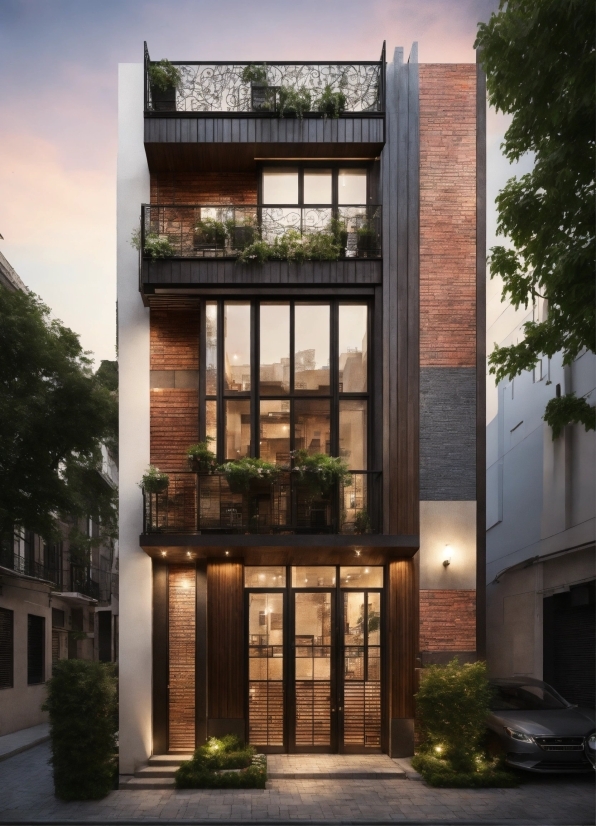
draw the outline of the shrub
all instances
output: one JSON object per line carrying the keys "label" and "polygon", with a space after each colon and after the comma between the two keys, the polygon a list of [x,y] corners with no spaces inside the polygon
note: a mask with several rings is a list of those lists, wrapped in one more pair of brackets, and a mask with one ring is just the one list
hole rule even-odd
{"label": "shrub", "polygon": [[195,232],[200,243],[223,246],[226,241],[228,231],[225,223],[212,218],[205,218],[197,222],[195,228]]}
{"label": "shrub", "polygon": [[363,534],[371,532],[371,522],[367,511],[368,510],[364,509],[357,512],[355,516],[354,525],[354,532],[357,534]]}
{"label": "shrub", "polygon": [[344,112],[346,105],[346,95],[341,91],[333,92],[331,85],[327,84],[324,88],[320,98],[316,102],[316,110],[323,113],[327,116],[338,118],[341,113]]}
{"label": "shrub", "polygon": [[297,117],[301,119],[305,113],[310,112],[312,108],[312,99],[310,91],[304,88],[300,89],[296,89],[282,86],[279,90],[279,113],[281,118],[287,113],[296,114]]}
{"label": "shrub", "polygon": [[54,666],[52,678],[47,682],[48,694],[42,709],[49,712],[54,783],[56,796],[63,800],[94,800],[104,798],[113,787],[117,771],[116,749],[117,711],[116,679],[113,665],[75,659],[58,661]]}
{"label": "shrub", "polygon": [[455,657],[447,666],[432,665],[421,672],[421,685],[416,697],[417,709],[424,743],[423,750],[447,760],[456,771],[466,772],[475,771],[480,744],[485,734],[486,722],[489,712],[490,688],[486,674],[486,665],[482,662],[460,665]]}
{"label": "shrub", "polygon": [[209,447],[210,442],[214,441],[213,437],[207,436],[206,440],[190,446],[187,451],[188,462],[192,469],[198,472],[212,472],[216,467],[216,458],[215,454]]}
{"label": "shrub", "polygon": [[255,755],[254,747],[245,745],[234,734],[219,738],[212,738],[204,745],[196,749],[190,761],[184,761],[175,774],[176,788],[207,788],[211,789],[226,788],[264,788],[267,777],[265,755]]}
{"label": "shrub", "polygon": [[339,231],[316,231],[303,234],[298,230],[290,229],[270,242],[263,240],[257,240],[243,249],[238,259],[241,263],[263,263],[269,260],[285,260],[300,263],[310,260],[337,260],[344,249],[347,238],[346,232],[343,247],[340,245],[345,236]]}
{"label": "shrub", "polygon": [[412,760],[412,767],[421,774],[426,782],[435,787],[458,788],[509,788],[517,786],[518,782],[515,776],[501,767],[498,759],[486,760],[478,756],[475,762],[475,768],[468,771],[457,771],[445,760],[431,754],[417,754]]}

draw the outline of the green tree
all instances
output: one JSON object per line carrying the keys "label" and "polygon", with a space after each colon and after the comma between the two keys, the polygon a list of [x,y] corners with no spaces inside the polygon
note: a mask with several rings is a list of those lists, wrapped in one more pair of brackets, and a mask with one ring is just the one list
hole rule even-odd
{"label": "green tree", "polygon": [[101,442],[115,438],[117,411],[115,393],[106,382],[107,368],[94,375],[89,357],[82,349],[77,335],[58,321],[51,319],[49,309],[34,294],[0,288],[0,463],[0,536],[11,536],[14,525],[20,525],[49,539],[57,536],[59,520],[68,522],[76,535],[78,519],[91,516],[100,521],[104,532],[113,535],[115,531],[115,496],[97,472],[101,459]]}
{"label": "green tree", "polygon": [[[596,219],[594,196],[595,143],[595,10],[592,0],[500,0],[499,9],[486,24],[479,24],[476,46],[487,78],[489,104],[512,117],[501,149],[512,163],[531,152],[535,161],[532,171],[518,178],[511,178],[496,199],[498,213],[497,232],[511,243],[491,248],[490,273],[503,279],[503,296],[516,308],[534,303],[537,298],[547,299],[547,318],[524,324],[524,339],[515,345],[495,347],[489,358],[490,370],[499,382],[533,368],[541,354],[551,357],[560,350],[567,365],[584,349],[594,352],[596,309],[594,268]],[[588,429],[596,428],[596,410],[585,401],[571,394],[549,401],[544,418],[553,428],[553,439],[567,423],[580,422]]]}

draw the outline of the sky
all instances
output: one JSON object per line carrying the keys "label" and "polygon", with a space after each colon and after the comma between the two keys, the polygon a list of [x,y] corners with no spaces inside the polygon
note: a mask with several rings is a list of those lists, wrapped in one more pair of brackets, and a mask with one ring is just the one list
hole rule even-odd
{"label": "sky", "polygon": [[[419,44],[419,62],[475,62],[473,46],[478,20],[487,21],[498,0],[100,0],[0,0],[0,235],[0,249],[29,288],[49,305],[54,315],[79,334],[84,348],[92,352],[97,360],[115,358],[117,87],[117,63],[141,62],[146,39],[152,59],[261,61],[290,60],[377,60],[386,39],[389,59],[396,46],[403,46],[406,57],[414,40]],[[503,117],[489,111],[487,145],[489,246],[494,238],[494,196],[512,172],[498,150],[507,124]]]}

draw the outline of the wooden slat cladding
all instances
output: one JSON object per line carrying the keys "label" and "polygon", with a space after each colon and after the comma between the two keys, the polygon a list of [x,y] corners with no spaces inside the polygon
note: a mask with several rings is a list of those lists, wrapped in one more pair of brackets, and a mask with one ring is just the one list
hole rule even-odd
{"label": "wooden slat cladding", "polygon": [[169,628],[168,637],[169,661],[169,751],[192,751],[195,746],[195,650],[196,618],[196,574],[194,566],[170,566],[168,580],[168,612]]}
{"label": "wooden slat cladding", "polygon": [[257,204],[257,182],[256,175],[251,173],[205,172],[199,175],[195,174],[177,175],[160,173],[151,175],[150,199],[152,204],[175,205],[190,205]]}
{"label": "wooden slat cladding", "polygon": [[475,65],[431,65],[420,65],[420,309],[421,365],[426,366],[476,367],[476,94],[477,70]]}
{"label": "wooden slat cladding", "polygon": [[244,619],[243,568],[241,563],[209,563],[207,569],[207,582],[208,694],[208,720],[227,719],[243,719],[245,714]]}
{"label": "wooden slat cladding", "polygon": [[412,559],[394,561],[389,564],[389,598],[388,603],[389,651],[388,661],[390,672],[389,678],[390,714],[391,719],[414,718],[414,694],[416,690],[416,659],[418,652],[418,628],[419,606],[418,573],[416,561]]}
{"label": "wooden slat cladding", "polygon": [[382,284],[382,261],[372,259],[307,262],[300,264],[284,261],[267,262],[261,265],[245,265],[232,260],[161,259],[154,261],[144,260],[142,266],[142,283],[149,287],[179,287],[211,285],[226,286],[263,285],[361,286]]}
{"label": "wooden slat cladding", "polygon": [[[152,309],[150,319],[150,366],[153,384],[150,394],[150,461],[162,470],[179,471],[188,469],[185,453],[188,446],[199,439],[198,410],[198,394],[195,377],[198,381],[199,353],[199,309],[173,311]],[[153,377],[165,377],[172,386],[153,386],[167,382],[153,381]]]}
{"label": "wooden slat cladding", "polygon": [[145,143],[174,143],[191,144],[195,143],[240,144],[289,144],[382,144],[384,140],[384,121],[382,116],[373,117],[365,116],[342,118],[250,118],[186,117],[182,118],[153,116],[145,118],[144,135]]}

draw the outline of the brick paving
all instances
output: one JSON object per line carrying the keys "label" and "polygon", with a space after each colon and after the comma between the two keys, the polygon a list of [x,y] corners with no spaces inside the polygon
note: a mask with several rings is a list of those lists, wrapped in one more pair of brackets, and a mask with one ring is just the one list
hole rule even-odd
{"label": "brick paving", "polygon": [[69,822],[121,823],[133,821],[166,823],[192,821],[274,823],[300,822],[315,823],[359,823],[390,822],[401,823],[530,824],[545,826],[591,826],[594,822],[594,777],[589,775],[539,777],[528,775],[518,789],[472,790],[431,789],[422,782],[400,778],[388,780],[272,780],[265,791],[113,791],[101,802],[62,803],[54,798],[49,758],[49,744],[43,744],[0,763],[0,823],[45,822],[65,824]]}

